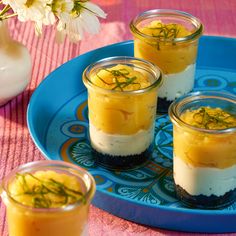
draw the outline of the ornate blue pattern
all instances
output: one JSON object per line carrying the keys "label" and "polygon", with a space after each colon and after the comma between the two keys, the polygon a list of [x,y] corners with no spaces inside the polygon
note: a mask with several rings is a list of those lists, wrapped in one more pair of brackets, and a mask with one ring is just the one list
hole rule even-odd
{"label": "ornate blue pattern", "polygon": [[[66,122],[61,127],[61,132],[70,139],[74,138],[74,141],[67,148],[66,152],[69,160],[89,170],[95,178],[97,185],[97,187],[104,191],[108,191],[126,199],[130,199],[148,204],[152,204],[167,205],[173,207],[183,207],[179,201],[175,198],[175,195],[172,172],[172,157],[173,153],[172,140],[172,125],[168,116],[166,115],[157,117],[155,127],[154,150],[151,157],[151,161],[146,165],[134,170],[118,172],[120,171],[113,172],[102,168],[96,165],[95,161],[92,155],[92,151],[90,146],[88,130],[88,110],[87,105],[84,107],[84,101],[81,101],[74,113],[77,114],[77,119]],[[217,90],[227,89],[232,91],[234,89],[227,79],[220,75],[219,73],[215,74],[212,73],[207,75],[200,75],[196,81],[196,85],[199,90],[206,88]],[[229,206],[228,210],[235,209],[235,206]]]}
{"label": "ornate blue pattern", "polygon": [[[155,149],[151,156],[151,160],[147,165],[135,170],[122,172],[114,172],[103,169],[97,166],[93,158],[88,137],[88,109],[85,102],[87,98],[86,90],[81,81],[81,76],[85,67],[93,61],[105,57],[121,55],[133,56],[133,40],[113,45],[89,52],[66,63],[48,76],[33,94],[28,108],[27,119],[29,127],[33,140],[46,157],[53,160],[62,160],[75,163],[89,170],[96,180],[97,190],[93,203],[98,207],[126,219],[151,226],[183,231],[220,233],[227,232],[236,232],[234,221],[236,214],[236,203],[229,207],[222,210],[208,211],[185,208],[175,198],[172,173],[172,130],[167,116],[157,118],[156,128]],[[236,94],[236,69],[235,58],[236,40],[232,38],[202,36],[200,40],[195,85],[195,90],[223,90]]]}
{"label": "ornate blue pattern", "polygon": [[[151,162],[145,166],[129,171],[118,171],[112,172],[97,166],[93,157],[88,134],[88,123],[83,121],[77,120],[64,123],[61,128],[61,132],[65,135],[71,138],[74,138],[73,142],[68,147],[65,153],[68,155],[71,161],[87,169],[95,176],[96,182],[98,187],[101,187],[120,195],[125,198],[129,198],[137,201],[141,201],[150,204],[164,204],[177,201],[174,197],[174,191],[172,175],[172,126],[168,117],[166,116],[162,116],[156,120],[156,125],[155,129],[156,131],[154,151],[151,158]],[[83,115],[86,120],[87,114],[87,107],[86,105],[82,111],[79,104],[77,111],[81,110],[80,116]]]}

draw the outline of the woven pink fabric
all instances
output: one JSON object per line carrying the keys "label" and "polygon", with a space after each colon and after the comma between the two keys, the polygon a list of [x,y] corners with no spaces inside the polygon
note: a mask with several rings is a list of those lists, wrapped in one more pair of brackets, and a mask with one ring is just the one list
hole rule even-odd
{"label": "woven pink fabric", "polygon": [[[129,0],[94,0],[94,2],[100,5],[108,14],[107,19],[102,21],[102,28],[100,33],[95,36],[89,36],[83,41],[73,44],[66,40],[63,44],[59,45],[54,42],[54,30],[50,27],[46,28],[42,37],[38,38],[34,33],[34,29],[30,23],[22,24],[15,19],[10,21],[9,29],[13,38],[27,46],[31,54],[33,66],[31,82],[25,91],[0,109],[0,179],[14,168],[24,163],[44,158],[32,141],[26,123],[26,112],[28,103],[31,95],[46,75],[65,62],[83,53],[99,47],[118,42],[132,38],[128,26],[131,19],[142,11],[156,8],[175,9],[182,10],[190,13],[201,19],[205,27],[204,34],[211,35],[218,35],[236,37],[236,0]],[[89,235],[95,236],[118,235],[132,236],[145,235],[198,235],[194,234],[166,231],[168,230],[155,229],[137,224],[121,219],[95,207],[91,206],[89,221]],[[7,230],[5,208],[0,200],[0,236],[8,236]]]}

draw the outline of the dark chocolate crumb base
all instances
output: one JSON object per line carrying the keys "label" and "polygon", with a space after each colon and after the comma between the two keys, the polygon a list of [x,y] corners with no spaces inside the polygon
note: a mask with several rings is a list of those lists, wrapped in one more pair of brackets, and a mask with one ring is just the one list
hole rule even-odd
{"label": "dark chocolate crumb base", "polygon": [[157,108],[157,114],[166,114],[168,113],[168,109],[170,105],[173,101],[170,101],[165,98],[162,98],[158,97]]}
{"label": "dark chocolate crumb base", "polygon": [[152,147],[150,147],[140,154],[131,155],[125,156],[114,156],[106,154],[101,153],[97,151],[94,149],[92,149],[93,153],[93,155],[95,158],[96,164],[101,166],[107,169],[114,170],[128,170],[137,168],[143,166],[151,157],[151,153]]}
{"label": "dark chocolate crumb base", "polygon": [[177,197],[179,198],[181,202],[187,206],[192,208],[211,209],[218,209],[226,207],[232,204],[236,199],[236,188],[226,193],[222,196],[219,197],[214,195],[209,196],[205,196],[201,194],[199,195],[191,195],[178,185],[175,185]]}

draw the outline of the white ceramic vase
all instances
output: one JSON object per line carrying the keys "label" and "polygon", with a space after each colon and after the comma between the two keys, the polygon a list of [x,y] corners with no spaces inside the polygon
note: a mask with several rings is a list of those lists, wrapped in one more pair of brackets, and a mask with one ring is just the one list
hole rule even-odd
{"label": "white ceramic vase", "polygon": [[23,92],[30,80],[31,76],[31,58],[29,52],[25,46],[18,42],[12,40],[9,34],[6,21],[0,21],[0,106],[4,105],[13,98]]}

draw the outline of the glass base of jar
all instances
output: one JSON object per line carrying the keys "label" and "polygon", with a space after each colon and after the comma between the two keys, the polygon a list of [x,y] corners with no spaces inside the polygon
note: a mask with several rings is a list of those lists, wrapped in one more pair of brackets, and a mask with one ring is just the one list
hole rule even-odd
{"label": "glass base of jar", "polygon": [[93,156],[95,157],[96,163],[98,165],[110,170],[120,170],[118,171],[135,169],[144,165],[150,160],[151,154],[153,147],[151,146],[143,152],[139,154],[130,155],[126,156],[115,156],[107,154],[104,154],[99,152],[92,148],[93,152]]}
{"label": "glass base of jar", "polygon": [[170,105],[173,101],[167,100],[166,98],[162,98],[158,97],[157,106],[157,114],[166,114],[168,113],[168,109]]}
{"label": "glass base of jar", "polygon": [[236,199],[236,188],[224,194],[224,195],[219,197],[214,195],[209,196],[201,195],[203,194],[197,195],[191,195],[184,190],[183,188],[178,185],[175,185],[176,193],[177,197],[182,203],[188,207],[194,208],[207,209],[219,209],[224,208],[232,204]]}

